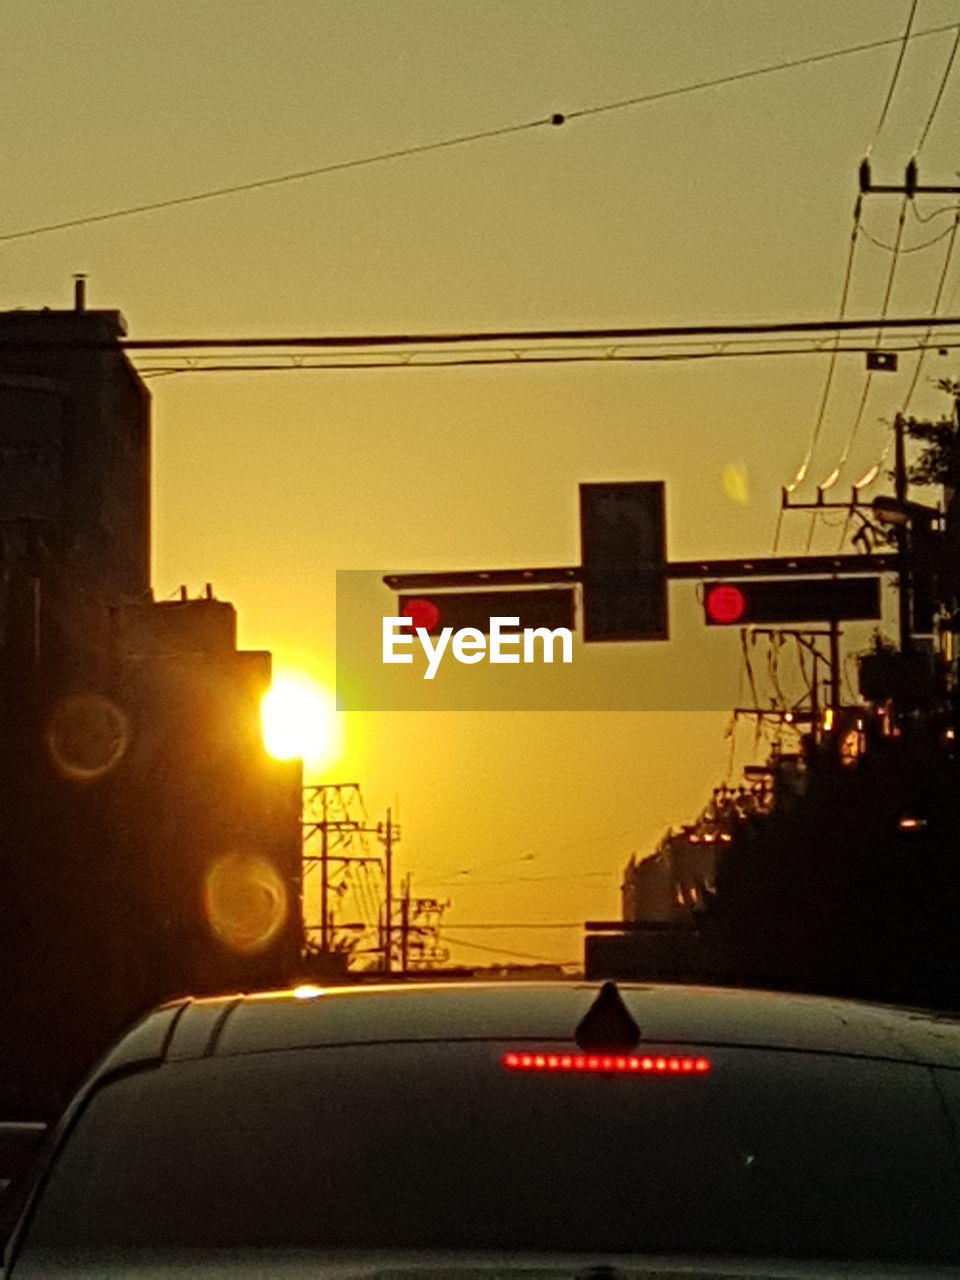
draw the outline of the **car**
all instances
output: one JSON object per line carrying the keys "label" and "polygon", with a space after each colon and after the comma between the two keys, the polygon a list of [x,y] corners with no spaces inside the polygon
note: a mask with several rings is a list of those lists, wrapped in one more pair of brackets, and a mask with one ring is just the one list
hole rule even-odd
{"label": "car", "polygon": [[337,1280],[626,1280],[649,1276],[957,1275],[960,1266],[960,1021],[944,1015],[832,998],[706,987],[554,981],[319,988],[178,1001],[153,1012],[127,1034],[92,1073],[49,1138],[39,1171],[26,1189],[4,1261],[9,1280],[61,1277],[328,1277]]}

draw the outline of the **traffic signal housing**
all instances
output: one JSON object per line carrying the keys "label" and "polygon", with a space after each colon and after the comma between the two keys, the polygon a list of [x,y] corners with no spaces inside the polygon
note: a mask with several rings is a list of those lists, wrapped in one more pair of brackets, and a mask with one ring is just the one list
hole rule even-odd
{"label": "traffic signal housing", "polygon": [[401,594],[398,599],[399,614],[410,618],[415,628],[421,628],[433,635],[439,634],[447,626],[455,632],[465,628],[472,628],[489,635],[491,617],[519,618],[518,628],[546,628],[553,630],[563,627],[573,631],[575,624],[574,593],[572,588],[523,588],[514,590],[474,590]]}
{"label": "traffic signal housing", "polygon": [[880,578],[875,576],[843,578],[805,578],[762,580],[752,579],[702,583],[705,623],[712,626],[776,625],[809,622],[828,622],[879,619],[881,615]]}
{"label": "traffic signal housing", "polygon": [[643,482],[587,483],[579,486],[583,599],[583,638],[586,643],[669,639],[667,586],[664,482]]}

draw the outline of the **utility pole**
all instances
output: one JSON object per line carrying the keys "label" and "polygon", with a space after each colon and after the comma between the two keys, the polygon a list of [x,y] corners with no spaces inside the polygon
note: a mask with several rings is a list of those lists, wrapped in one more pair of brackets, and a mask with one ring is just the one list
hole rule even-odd
{"label": "utility pole", "polygon": [[829,623],[829,668],[830,674],[829,697],[829,706],[835,710],[840,708],[842,700],[841,685],[840,634],[839,624],[836,618],[832,618]]}
{"label": "utility pole", "polygon": [[[898,603],[900,651],[904,656],[911,651],[911,589],[910,534],[909,524],[905,521],[896,525],[896,538],[898,569]],[[907,476],[905,456],[905,423],[901,414],[897,413],[894,422],[895,446],[895,462],[894,475],[895,497],[899,505],[907,502]]]}
{"label": "utility pole", "polygon": [[[812,656],[812,668],[807,691],[809,709],[803,706],[804,699],[782,710],[777,708],[738,707],[734,709],[736,715],[752,715],[788,724],[800,725],[809,721],[814,739],[819,740],[821,703],[820,689],[822,665],[826,667],[826,676],[823,681],[828,707],[839,708],[842,702],[840,641],[842,636],[837,620],[831,620],[828,630],[785,628],[751,628],[751,635],[769,639],[789,638]],[[827,640],[828,654],[824,653],[820,641]]]}
{"label": "utility pole", "polygon": [[378,825],[378,833],[384,846],[385,892],[384,922],[383,929],[383,972],[388,975],[392,970],[393,924],[393,849],[394,841],[399,838],[399,828],[392,822],[392,810],[388,808],[385,823]]}
{"label": "utility pole", "polygon": [[[339,893],[343,887],[343,876],[352,866],[381,865],[380,857],[354,853],[355,841],[359,841],[361,849],[365,848],[364,837],[381,833],[381,825],[367,822],[359,783],[337,783],[304,787],[303,856],[305,884],[315,868],[319,873],[319,920],[313,925],[305,920],[306,934],[318,934],[320,953],[329,954],[334,950],[335,934],[330,900],[332,891]],[[318,836],[319,851],[312,842]]]}
{"label": "utility pole", "polygon": [[411,886],[409,872],[404,880],[403,895],[401,901],[401,972],[406,975],[409,968],[410,901]]}
{"label": "utility pole", "polygon": [[320,825],[321,843],[320,868],[321,880],[321,915],[320,926],[321,950],[325,953],[330,951],[329,904],[329,851],[328,828],[328,794],[325,787],[321,793],[321,805],[322,817]]}

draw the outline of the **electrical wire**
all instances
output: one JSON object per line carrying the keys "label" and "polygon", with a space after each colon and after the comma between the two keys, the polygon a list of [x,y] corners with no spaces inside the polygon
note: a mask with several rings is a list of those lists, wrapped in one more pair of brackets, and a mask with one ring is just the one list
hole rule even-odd
{"label": "electrical wire", "polygon": [[444,925],[445,930],[455,929],[460,930],[520,929],[536,930],[541,929],[583,929],[584,921],[577,922],[550,922],[546,923],[530,922],[508,923],[485,922],[477,923],[455,924],[448,922]]}
{"label": "electrical wire", "polygon": [[[898,252],[911,252],[918,248],[926,248],[949,235],[949,241],[944,263],[930,315],[936,315],[955,245],[960,213],[954,205],[955,217],[953,226],[946,232],[922,245],[899,250],[900,240],[903,228],[903,215],[902,210],[891,270],[891,279],[888,283],[888,293]],[[960,45],[960,27],[954,34],[953,44],[933,102],[914,151],[914,158],[919,155],[926,141],[939,109]],[[879,477],[890,447],[889,438],[880,459],[854,486],[855,493],[867,488]],[[922,346],[900,413],[905,414],[919,379],[926,353],[926,344]],[[915,201],[904,196],[904,201],[909,204],[917,221],[928,222],[950,210],[951,206],[942,207],[927,217],[922,216],[915,207]],[[849,516],[840,539],[842,547],[849,525]],[[927,331],[926,342],[928,342],[933,329]],[[912,9],[910,17],[911,23],[913,15]]]}
{"label": "electrical wire", "polygon": [[960,27],[955,33],[954,40],[948,60],[936,95],[933,104],[914,151],[914,157],[918,156],[925,143],[940,106],[947,83],[949,79],[960,43]]}
{"label": "electrical wire", "polygon": [[[295,374],[339,371],[416,370],[540,366],[594,363],[661,363],[724,359],[824,355],[825,349],[817,344],[801,348],[770,347],[751,350],[718,350],[639,354],[616,353],[545,356],[529,353],[492,354],[483,358],[437,357],[424,354],[419,358],[402,357],[373,360],[305,362],[286,364],[256,362],[201,365],[190,363],[180,367],[138,368],[139,375],[146,380],[202,374],[278,373]],[[918,340],[908,345],[887,345],[885,351],[911,354],[932,349],[945,351],[960,348],[960,342],[939,340],[924,345]],[[839,353],[844,355],[867,354],[875,347],[840,347]]]}
{"label": "electrical wire", "polygon": [[580,964],[579,960],[559,961],[554,958],[479,944],[449,937],[446,933],[437,933],[437,940],[458,947],[464,947],[492,954],[550,964],[562,967],[567,965]]}
{"label": "electrical wire", "polygon": [[[929,248],[938,243],[950,234],[952,228],[948,227],[935,236],[918,244],[900,247],[899,252],[903,254],[909,254]],[[872,234],[865,226],[861,226],[861,232],[868,241],[877,247],[888,252],[897,252],[896,247],[885,242]]]}
{"label": "electrical wire", "polygon": [[[954,211],[954,222],[952,227],[931,309],[931,318],[935,319],[938,311],[955,250],[958,230],[960,226],[960,205]],[[931,346],[930,339],[936,327],[933,323],[927,331],[925,340],[918,347],[919,354],[908,388],[901,405],[900,413],[903,417],[907,414],[927,353]],[[888,437],[878,461],[853,487],[857,494],[871,486],[879,478],[892,444],[892,437]]]}
{"label": "electrical wire", "polygon": [[[904,195],[899,213],[897,234],[892,252],[892,257],[881,308],[881,319],[886,318],[895,280],[902,238],[904,230],[908,197]],[[832,485],[842,470],[859,429],[873,380],[873,370],[868,368],[863,391],[856,416],[839,462],[829,486],[825,484],[820,486],[821,490]],[[879,349],[882,338],[882,331],[878,330],[875,340],[875,348]]]}
{"label": "electrical wire", "polygon": [[741,627],[740,634],[742,657],[753,702],[754,707],[759,707],[759,703],[757,689],[749,654],[747,639],[747,630]]}
{"label": "electrical wire", "polygon": [[777,703],[781,709],[785,710],[789,709],[790,703],[782,687],[779,668],[780,650],[783,638],[778,632],[778,638],[769,637],[768,642],[768,672]]}
{"label": "electrical wire", "polygon": [[882,130],[895,91],[916,12],[918,0],[912,0],[907,22],[901,39],[898,55],[886,96],[874,134],[874,138],[868,145],[867,154],[870,154]]}
{"label": "electrical wire", "polygon": [[[831,474],[817,488],[821,493],[833,487],[841,475],[849,457],[858,433],[873,382],[874,370],[868,367],[862,393],[854,420],[846,440],[839,460]],[[899,212],[896,236],[881,308],[881,320],[886,318],[896,276],[902,239],[905,227],[908,196],[904,194]],[[810,551],[816,527],[818,514],[814,512],[811,517],[805,550]],[[882,329],[877,329],[873,349],[879,350],[883,335]]]}
{"label": "electrical wire", "polygon": [[[186,350],[194,351],[271,349],[326,350],[377,348],[461,346],[467,344],[512,343],[602,342],[611,344],[614,351],[624,342],[657,339],[722,339],[724,346],[728,340],[749,335],[789,339],[789,335],[850,333],[872,329],[899,331],[927,328],[930,316],[891,318],[882,316],[842,320],[813,320],[587,328],[479,330],[408,333],[392,332],[324,335],[148,338],[144,339],[80,338],[41,340],[18,337],[0,338],[0,351],[113,351],[136,352]],[[960,317],[940,318],[941,327],[960,327]]]}
{"label": "electrical wire", "polygon": [[[805,479],[822,431],[826,409],[832,386],[836,363],[836,346],[826,373],[817,414],[806,453],[794,479],[785,489],[791,494]],[[896,87],[916,12],[918,0],[912,0],[906,24],[899,42],[900,48],[873,137],[866,148],[869,156],[882,130]],[[846,307],[852,276],[858,234],[861,225],[862,199],[860,195],[855,204],[850,244],[841,293],[838,315],[841,320],[845,317]],[[773,553],[778,549],[783,520],[784,508],[781,502],[773,540]],[[808,545],[812,537],[816,521],[816,515],[811,521]]]}
{"label": "electrical wire", "polygon": [[478,871],[485,873],[498,871],[515,865],[519,862],[530,862],[536,860],[544,851],[553,854],[562,849],[580,849],[587,845],[624,839],[637,835],[641,829],[634,827],[611,832],[594,833],[558,843],[550,841],[549,845],[537,846],[538,852],[527,852],[511,858],[482,863],[464,870],[450,867],[442,868],[435,867],[419,868],[417,872],[419,876],[435,877],[440,876],[444,878],[462,876]]}
{"label": "electrical wire", "polygon": [[[636,343],[621,342],[610,346],[602,345],[592,350],[599,357],[612,357],[637,351],[683,348],[687,349],[704,348],[712,352],[734,347],[755,346],[759,339],[750,337],[737,338],[731,337],[719,341],[711,340],[667,341],[653,340]],[[503,354],[514,360],[521,359],[525,352],[544,354],[584,351],[584,345],[572,342],[532,347],[521,346],[476,348],[452,348],[458,355]],[[824,352],[833,349],[827,345],[828,339],[820,340],[810,347],[808,338],[785,336],[776,338],[780,344],[806,343],[802,350]],[[143,362],[166,360],[166,355],[153,355],[146,351],[136,353],[140,369],[147,367]],[[296,365],[307,357],[292,353],[280,353],[274,358],[289,360]],[[247,359],[246,354],[239,352],[232,355],[229,351],[216,357],[225,361]],[[427,353],[416,350],[404,352],[403,359],[412,361]],[[874,347],[848,347],[840,346],[840,351],[867,351]],[[201,354],[184,357],[191,362],[213,358]],[[356,352],[351,356],[359,361],[373,357],[363,352]],[[839,341],[849,343],[857,339],[842,334]],[[930,316],[916,323],[928,328]],[[901,340],[909,340],[910,334],[901,335]],[[870,327],[873,322],[865,321],[863,327]]]}
{"label": "electrical wire", "polygon": [[960,210],[960,205],[955,204],[942,206],[935,210],[930,215],[921,215],[917,207],[917,201],[915,198],[910,205],[911,211],[916,221],[924,224],[928,223],[945,214],[950,213],[954,213]]}
{"label": "electrical wire", "polygon": [[[785,487],[788,493],[793,492],[805,479],[821,433],[835,370],[839,335],[835,340],[822,391],[818,412],[803,461],[792,483]],[[851,282],[862,209],[862,198],[857,198],[854,210],[850,243],[838,310],[838,321],[844,321]],[[773,544],[773,553],[777,551],[783,511],[782,505]]]}
{"label": "electrical wire", "polygon": [[[895,92],[916,13],[918,0],[912,1],[900,43],[898,55],[873,137],[865,150],[868,158],[881,133]],[[818,413],[807,454],[794,482],[786,491],[791,492],[804,480],[822,429],[826,406],[832,384],[835,363],[832,359],[827,373]],[[854,249],[861,218],[862,194],[856,201],[852,241],[842,293],[840,316],[843,318],[853,265]],[[830,487],[839,478],[847,456],[846,450],[841,460],[823,487]],[[783,521],[784,505],[782,500],[774,535],[773,550],[777,549]],[[811,546],[817,522],[817,513],[811,516],[806,545],[808,551]],[[866,390],[858,415],[857,423],[850,434],[849,445],[853,441],[866,399]],[[902,235],[903,219],[901,214],[899,241]],[[894,249],[893,263],[898,259]]]}
{"label": "electrical wire", "polygon": [[533,120],[367,155],[349,160],[334,162],[308,169],[296,171],[165,199],[117,208],[100,213],[87,215],[0,234],[0,242],[7,242],[54,232],[226,197],[397,160],[501,137],[564,122],[556,117],[546,117]]}
{"label": "electrical wire", "polygon": [[[931,310],[931,319],[935,318],[949,272],[956,245],[958,227],[960,227],[960,207],[957,208],[952,226],[949,230],[949,239]],[[906,415],[924,363],[930,339],[935,328],[932,324],[925,335],[924,344],[920,346],[918,358],[909,387],[902,403],[900,411],[901,415]]]}
{"label": "electrical wire", "polygon": [[482,886],[486,887],[562,881],[569,881],[586,878],[607,877],[617,873],[610,871],[592,871],[575,873],[559,874],[531,877],[516,877],[491,880],[472,880],[468,882],[458,879],[445,880],[441,879],[431,879],[425,882],[434,887],[462,886],[466,888],[471,888],[475,886]]}
{"label": "electrical wire", "polygon": [[[955,247],[958,224],[960,220],[960,206],[942,206],[926,217],[920,214],[915,199],[908,202],[915,218],[922,223],[929,222],[945,213],[954,212],[954,223],[947,231],[920,246],[912,246],[901,251],[912,252],[918,248],[929,247],[949,235],[949,242],[930,315],[936,316]],[[938,90],[914,152],[916,158],[925,143],[942,101],[943,96],[960,44],[960,30],[958,28]],[[926,334],[905,396],[900,411],[901,415],[906,415],[922,369],[933,329],[929,328]],[[892,440],[888,438],[879,460],[854,486],[854,490],[858,495],[861,490],[868,488],[878,479],[890,450]],[[841,549],[847,536],[850,519],[848,514],[839,545]]]}
{"label": "electrical wire", "polygon": [[[186,195],[120,207],[102,212],[0,233],[1,243],[231,196],[407,158],[546,127],[560,126],[568,121],[626,109],[789,70],[905,42],[905,37],[901,35],[754,68],[568,112],[436,140],[272,176],[191,193]],[[906,37],[912,40],[952,29],[960,37],[960,22],[920,30]]]}

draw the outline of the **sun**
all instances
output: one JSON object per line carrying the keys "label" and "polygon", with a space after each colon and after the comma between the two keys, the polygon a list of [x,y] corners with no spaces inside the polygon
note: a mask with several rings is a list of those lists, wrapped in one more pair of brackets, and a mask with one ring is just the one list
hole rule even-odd
{"label": "sun", "polygon": [[342,725],[332,694],[302,672],[289,672],[276,676],[261,703],[261,720],[264,745],[269,754],[279,760],[298,758],[314,768],[322,768],[335,762],[342,753]]}

